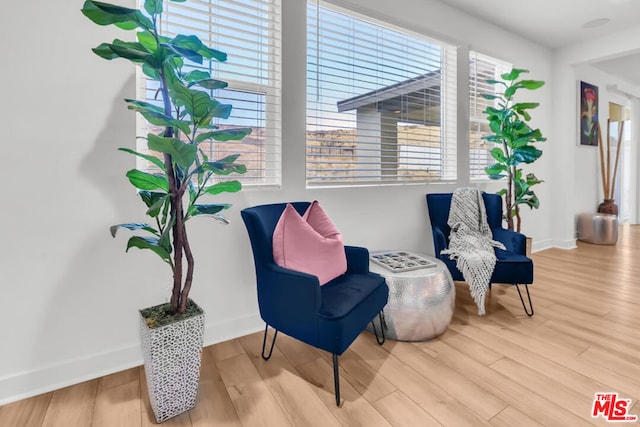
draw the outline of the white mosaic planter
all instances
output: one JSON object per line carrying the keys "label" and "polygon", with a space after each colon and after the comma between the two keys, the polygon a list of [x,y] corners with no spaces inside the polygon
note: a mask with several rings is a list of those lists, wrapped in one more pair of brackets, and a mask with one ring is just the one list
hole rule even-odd
{"label": "white mosaic planter", "polygon": [[149,328],[141,314],[140,323],[145,371],[150,402],[156,421],[160,423],[189,410],[195,406],[196,402],[199,382],[204,330],[204,311],[202,314],[168,325],[156,328]]}

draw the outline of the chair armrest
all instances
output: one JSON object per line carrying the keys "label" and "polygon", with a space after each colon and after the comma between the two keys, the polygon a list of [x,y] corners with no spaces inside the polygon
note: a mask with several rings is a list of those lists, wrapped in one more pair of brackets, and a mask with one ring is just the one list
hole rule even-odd
{"label": "chair armrest", "polygon": [[345,251],[347,262],[347,273],[369,273],[369,252],[366,248],[362,247],[350,246],[345,246]]}
{"label": "chair armrest", "polygon": [[294,323],[301,324],[314,324],[321,304],[321,295],[319,282],[317,276],[284,268],[274,263],[264,266],[258,274],[258,299],[261,315],[264,321],[277,329],[288,330],[287,325]]}
{"label": "chair armrest", "polygon": [[441,256],[440,252],[443,250],[448,248],[447,239],[443,231],[438,227],[433,227],[432,229],[434,248],[434,256],[439,259]]}
{"label": "chair armrest", "polygon": [[503,243],[507,251],[522,255],[526,255],[526,237],[524,234],[502,228],[494,228],[492,231],[493,235],[493,239],[502,243]]}

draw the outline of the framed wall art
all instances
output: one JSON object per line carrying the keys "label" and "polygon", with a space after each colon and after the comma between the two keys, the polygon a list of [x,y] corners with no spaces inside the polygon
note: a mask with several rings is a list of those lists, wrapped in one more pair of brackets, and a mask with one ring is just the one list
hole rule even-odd
{"label": "framed wall art", "polygon": [[598,87],[582,81],[580,81],[579,86],[580,108],[579,115],[579,134],[580,132],[579,143],[582,146],[598,146],[598,121],[599,111],[598,104],[599,100],[598,91]]}

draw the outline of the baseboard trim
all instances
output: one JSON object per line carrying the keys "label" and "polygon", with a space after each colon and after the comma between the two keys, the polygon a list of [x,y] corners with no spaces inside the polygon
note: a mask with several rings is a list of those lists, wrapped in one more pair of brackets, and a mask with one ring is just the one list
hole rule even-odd
{"label": "baseboard trim", "polygon": [[532,246],[532,253],[552,248],[567,249],[576,249],[576,239],[562,240],[564,241],[550,239],[538,241],[534,240]]}
{"label": "baseboard trim", "polygon": [[[111,374],[142,365],[142,354],[139,343],[128,345],[118,349],[69,360],[33,370],[19,373],[0,379],[0,406],[17,401]],[[262,330],[264,324],[258,315],[249,315],[219,322],[206,324],[204,342],[205,346],[228,340],[253,333]]]}
{"label": "baseboard trim", "polygon": [[73,359],[43,367],[39,369],[23,372],[0,379],[0,405],[2,405],[38,395],[131,368],[142,364],[140,345],[138,344],[106,352],[93,354],[85,357]]}

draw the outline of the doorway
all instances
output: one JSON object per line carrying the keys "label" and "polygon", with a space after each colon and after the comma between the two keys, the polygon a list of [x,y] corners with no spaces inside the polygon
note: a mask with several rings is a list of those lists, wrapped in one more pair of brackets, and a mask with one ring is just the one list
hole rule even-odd
{"label": "doorway", "polygon": [[631,109],[630,103],[623,103],[609,102],[609,118],[610,124],[609,128],[610,148],[608,155],[611,159],[615,159],[613,165],[615,177],[613,180],[614,187],[612,189],[614,199],[618,207],[618,216],[621,223],[636,222],[636,215],[634,211],[635,201],[635,191],[637,191],[637,183],[636,169],[632,160],[636,157],[632,154],[637,150],[632,150],[631,137],[632,136]]}

